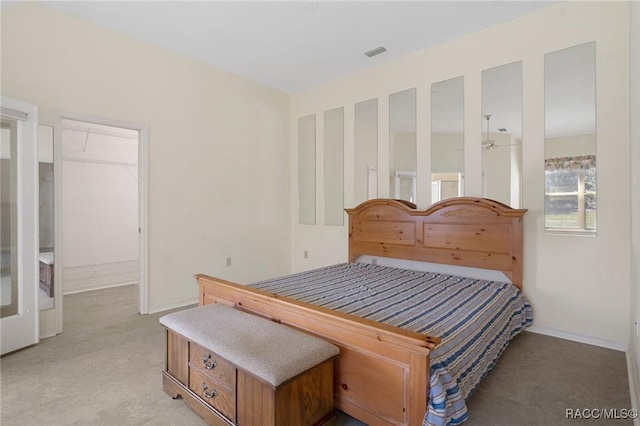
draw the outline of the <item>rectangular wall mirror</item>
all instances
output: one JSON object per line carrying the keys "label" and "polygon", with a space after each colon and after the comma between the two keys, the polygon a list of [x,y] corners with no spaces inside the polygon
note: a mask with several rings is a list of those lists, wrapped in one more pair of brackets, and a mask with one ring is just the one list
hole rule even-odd
{"label": "rectangular wall mirror", "polygon": [[389,140],[390,150],[389,154],[390,160],[390,192],[391,198],[405,200],[416,203],[417,182],[416,175],[416,89],[412,88],[389,95]]}
{"label": "rectangular wall mirror", "polygon": [[482,169],[482,196],[501,202],[515,208],[520,208],[521,202],[522,149],[522,61],[512,63],[482,71],[482,126],[483,130],[481,159]]}
{"label": "rectangular wall mirror", "polygon": [[298,197],[299,203],[298,207],[299,219],[299,224],[315,225],[316,221],[316,134],[316,122],[315,115],[310,115],[298,119]]}
{"label": "rectangular wall mirror", "polygon": [[594,233],[596,229],[596,114],[595,58],[595,41],[585,44],[545,54],[545,229],[552,232]]}
{"label": "rectangular wall mirror", "polygon": [[354,174],[354,203],[357,205],[369,199],[373,199],[377,197],[378,189],[377,178],[378,156],[378,99],[371,99],[366,101],[360,102],[355,105],[354,140],[355,145]]}
{"label": "rectangular wall mirror", "polygon": [[324,217],[325,225],[344,225],[344,219],[344,131],[344,108],[341,107],[324,112]]}
{"label": "rectangular wall mirror", "polygon": [[54,139],[53,127],[40,125],[38,129],[39,188],[39,266],[40,272],[39,295],[38,299],[40,310],[54,308],[54,222],[54,198],[54,163],[53,159]]}
{"label": "rectangular wall mirror", "polygon": [[434,203],[449,198],[464,195],[464,78],[461,76],[431,84],[431,202]]}

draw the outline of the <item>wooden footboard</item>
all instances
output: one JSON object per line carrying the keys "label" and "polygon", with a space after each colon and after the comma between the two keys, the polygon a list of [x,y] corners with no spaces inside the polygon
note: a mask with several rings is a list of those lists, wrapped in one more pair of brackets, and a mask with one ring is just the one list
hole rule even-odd
{"label": "wooden footboard", "polygon": [[323,338],[339,346],[341,351],[335,365],[334,384],[334,401],[337,408],[370,425],[421,425],[427,406],[429,379],[429,352],[439,343],[439,339],[338,312],[200,274],[195,276],[199,286],[199,304],[222,303],[301,329]]}

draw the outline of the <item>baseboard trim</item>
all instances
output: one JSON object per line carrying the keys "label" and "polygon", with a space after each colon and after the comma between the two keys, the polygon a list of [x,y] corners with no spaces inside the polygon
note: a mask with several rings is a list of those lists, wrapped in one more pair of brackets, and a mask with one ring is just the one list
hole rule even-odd
{"label": "baseboard trim", "polygon": [[526,329],[527,331],[535,333],[577,342],[602,347],[619,351],[626,352],[629,346],[627,341],[620,341],[597,338],[597,337],[590,336],[553,329],[546,328],[542,327],[532,326]]}
{"label": "baseboard trim", "polygon": [[183,300],[171,302],[169,303],[152,306],[149,307],[149,314],[152,314],[174,309],[185,307],[191,305],[198,304],[198,297],[194,298],[184,299]]}
{"label": "baseboard trim", "polygon": [[[626,353],[626,357],[628,377],[631,406],[632,409],[638,410],[640,407],[640,403],[638,391],[640,388],[638,381],[638,374],[636,366],[634,359],[635,359],[632,346],[630,346]],[[634,420],[634,426],[640,426],[640,419],[636,418]]]}
{"label": "baseboard trim", "polygon": [[88,286],[86,287],[73,289],[69,291],[64,291],[63,295],[68,295],[92,291],[105,289],[125,286],[138,284],[138,280],[134,281],[128,282],[121,282],[102,285]]}
{"label": "baseboard trim", "polygon": [[71,294],[84,291],[101,289],[120,286],[138,282],[139,278],[139,263],[137,259],[114,262],[72,266],[64,267],[62,271],[62,280],[63,294]]}

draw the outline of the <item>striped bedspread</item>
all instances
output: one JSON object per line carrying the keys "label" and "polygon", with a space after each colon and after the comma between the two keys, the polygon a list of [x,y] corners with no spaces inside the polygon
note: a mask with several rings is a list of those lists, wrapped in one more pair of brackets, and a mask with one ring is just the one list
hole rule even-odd
{"label": "striped bedspread", "polygon": [[350,263],[336,265],[252,284],[249,286],[280,295],[421,333],[441,338],[441,342],[430,354],[430,388],[428,409],[422,425],[456,425],[466,420],[468,416],[465,401],[478,386],[481,380],[493,367],[513,336],[532,324],[532,309],[522,293],[510,283],[486,281],[427,272],[420,272],[367,264]]}

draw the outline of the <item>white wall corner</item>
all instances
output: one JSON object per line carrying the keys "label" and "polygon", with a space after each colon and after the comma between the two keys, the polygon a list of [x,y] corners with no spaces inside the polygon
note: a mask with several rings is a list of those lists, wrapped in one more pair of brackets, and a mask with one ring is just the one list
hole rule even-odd
{"label": "white wall corner", "polygon": [[[626,357],[628,377],[630,397],[631,403],[631,409],[638,410],[640,406],[640,397],[639,390],[640,388],[638,380],[638,372],[636,367],[635,358],[636,358],[634,348],[631,344],[626,352]],[[634,426],[640,426],[640,420],[636,417],[634,420]]]}
{"label": "white wall corner", "polygon": [[149,307],[149,314],[153,314],[179,308],[184,308],[191,305],[198,305],[198,299],[196,296],[195,298],[191,298],[179,300],[168,303],[161,304],[152,306]]}
{"label": "white wall corner", "polygon": [[630,345],[628,341],[611,340],[607,339],[559,330],[545,327],[531,326],[525,330],[533,333],[540,334],[563,339],[605,348],[625,352],[627,352]]}
{"label": "white wall corner", "polygon": [[[634,324],[637,320],[640,304],[640,262],[637,257],[640,249],[640,188],[640,174],[638,166],[640,166],[640,122],[639,118],[640,102],[640,3],[631,1],[630,26],[630,90],[632,94],[630,98],[630,117],[631,171],[631,200],[632,234],[630,252],[632,260],[631,265],[631,287],[630,296],[631,302],[630,311],[631,315],[630,323]],[[630,343],[626,355],[628,377],[631,403],[632,408],[638,410],[640,406],[640,384],[638,374],[639,359],[638,324],[635,324],[630,333]],[[640,419],[636,418],[633,425],[640,426]]]}

